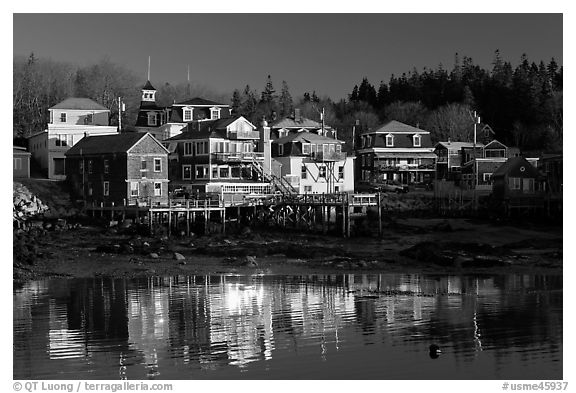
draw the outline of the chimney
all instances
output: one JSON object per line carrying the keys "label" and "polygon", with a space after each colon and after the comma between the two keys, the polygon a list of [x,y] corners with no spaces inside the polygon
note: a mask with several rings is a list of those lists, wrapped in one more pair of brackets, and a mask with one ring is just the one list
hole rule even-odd
{"label": "chimney", "polygon": [[450,145],[451,141],[450,137],[449,136],[447,144]]}
{"label": "chimney", "polygon": [[301,122],[301,115],[300,108],[295,108],[294,113],[294,118],[295,122]]}
{"label": "chimney", "polygon": [[261,123],[260,138],[258,146],[258,151],[263,152],[264,157],[263,168],[265,174],[271,175],[272,171],[271,156],[271,144],[270,133],[271,129],[265,119]]}

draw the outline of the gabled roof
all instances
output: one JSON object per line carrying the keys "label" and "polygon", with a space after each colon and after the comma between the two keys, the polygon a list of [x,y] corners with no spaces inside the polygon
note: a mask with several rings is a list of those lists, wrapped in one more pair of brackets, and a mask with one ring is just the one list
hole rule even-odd
{"label": "gabled roof", "polygon": [[416,133],[393,133],[393,146],[386,146],[386,138],[388,134],[378,134],[374,135],[371,139],[371,145],[363,147],[359,147],[359,149],[366,148],[414,148],[418,149],[425,148],[433,148],[430,135],[428,132],[420,134],[420,146],[416,147],[414,145],[413,137]]}
{"label": "gabled roof", "polygon": [[29,153],[25,147],[13,146],[13,154],[30,155],[32,154],[30,153]]}
{"label": "gabled roof", "polygon": [[289,116],[272,123],[270,126],[272,129],[285,128],[312,128],[316,129],[322,127],[321,123],[315,121],[301,116],[297,122],[293,116]]}
{"label": "gabled roof", "polygon": [[151,81],[150,83],[149,79],[143,87],[142,90],[157,90],[151,85]]}
{"label": "gabled roof", "polygon": [[167,139],[167,141],[173,141],[193,139],[220,138],[226,138],[226,130],[229,125],[240,119],[244,119],[248,123],[254,128],[256,127],[242,116],[234,116],[231,117],[213,120],[194,121],[189,123],[183,128],[182,133],[171,138]]}
{"label": "gabled roof", "polygon": [[392,120],[388,122],[371,131],[364,132],[362,135],[377,133],[429,133],[429,131],[423,130],[400,122],[395,120]]}
{"label": "gabled roof", "polygon": [[[473,148],[475,143],[471,142],[455,142],[449,141],[451,142],[438,142],[436,146],[440,145],[448,149],[455,149],[459,150],[463,148]],[[477,141],[476,146],[477,148],[481,148],[485,146],[481,143]]]}
{"label": "gabled roof", "polygon": [[216,102],[198,97],[194,98],[183,101],[176,103],[174,103],[174,105],[195,106],[222,106],[229,107],[229,105]]}
{"label": "gabled roof", "polygon": [[536,178],[539,177],[538,170],[523,157],[511,157],[495,171],[492,176],[494,177],[508,175],[514,177],[532,177]]}
{"label": "gabled roof", "polygon": [[485,149],[507,149],[507,146],[500,142],[494,139],[495,140],[493,140],[485,145]]}
{"label": "gabled roof", "polygon": [[343,143],[345,142],[336,139],[330,138],[320,135],[306,131],[297,133],[293,133],[278,139],[271,142],[277,144],[282,144],[290,142],[318,143]]}
{"label": "gabled roof", "polygon": [[107,108],[96,102],[91,99],[87,98],[70,97],[48,109],[57,109],[80,110],[108,110]]}
{"label": "gabled roof", "polygon": [[82,139],[65,153],[66,156],[99,154],[116,153],[125,153],[140,140],[150,134],[142,132],[127,132],[118,134],[97,136],[86,136]]}

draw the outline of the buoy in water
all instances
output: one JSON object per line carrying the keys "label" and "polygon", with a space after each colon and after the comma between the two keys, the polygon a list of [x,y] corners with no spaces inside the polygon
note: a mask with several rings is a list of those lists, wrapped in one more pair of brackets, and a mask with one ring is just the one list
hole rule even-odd
{"label": "buoy in water", "polygon": [[439,357],[442,352],[439,346],[435,344],[431,344],[429,347],[429,354],[430,358],[435,359]]}

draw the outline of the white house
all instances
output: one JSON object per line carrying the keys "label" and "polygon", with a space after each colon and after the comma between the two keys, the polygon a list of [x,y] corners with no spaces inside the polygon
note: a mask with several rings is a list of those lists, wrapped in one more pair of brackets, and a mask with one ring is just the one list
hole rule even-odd
{"label": "white house", "polygon": [[351,157],[342,151],[343,141],[327,137],[306,131],[292,133],[284,137],[272,141],[272,158],[281,164],[281,174],[300,194],[311,193],[327,193],[354,192],[354,161],[355,157]]}
{"label": "white house", "polygon": [[33,157],[47,174],[50,179],[64,180],[66,176],[65,167],[65,154],[67,150],[79,141],[86,135],[106,135],[119,133],[116,126],[109,126],[109,118],[110,112],[107,108],[88,98],[79,98],[71,97],[50,108],[49,107],[50,118],[47,129],[29,137],[29,150]]}

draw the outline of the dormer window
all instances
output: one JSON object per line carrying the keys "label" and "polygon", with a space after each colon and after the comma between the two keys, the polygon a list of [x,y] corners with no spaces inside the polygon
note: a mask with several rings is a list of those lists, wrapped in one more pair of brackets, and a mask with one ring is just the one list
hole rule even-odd
{"label": "dormer window", "polygon": [[192,109],[190,108],[184,108],[183,111],[183,119],[186,123],[187,122],[192,120]]}
{"label": "dormer window", "polygon": [[387,136],[386,134],[386,147],[393,147],[394,145],[394,136],[392,134],[388,134]]}
{"label": "dormer window", "polygon": [[413,137],[413,146],[416,147],[420,147],[421,145],[421,136],[417,134],[416,133]]}
{"label": "dormer window", "polygon": [[148,113],[148,125],[150,126],[154,126],[158,123],[156,123],[157,120],[156,113]]}
{"label": "dormer window", "polygon": [[220,118],[220,108],[214,107],[210,110],[211,115],[211,119],[215,120]]}

